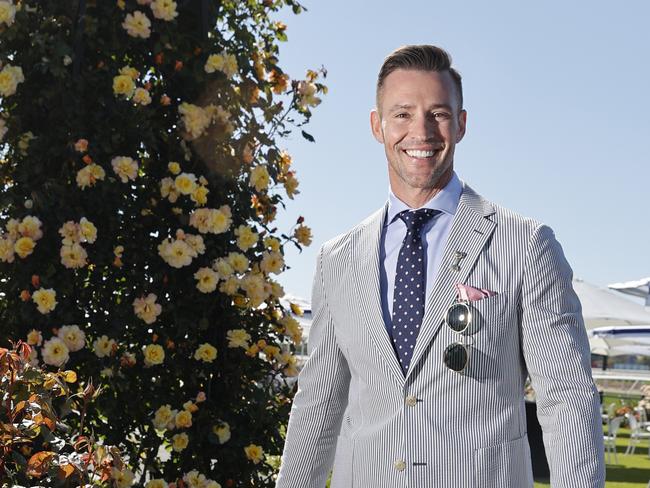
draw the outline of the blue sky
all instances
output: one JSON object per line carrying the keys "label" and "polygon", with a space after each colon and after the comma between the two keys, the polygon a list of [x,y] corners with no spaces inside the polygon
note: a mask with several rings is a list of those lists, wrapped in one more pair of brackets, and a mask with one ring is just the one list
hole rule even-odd
{"label": "blue sky", "polygon": [[468,132],[456,150],[455,168],[459,176],[485,197],[553,227],[576,276],[598,285],[650,276],[649,240],[650,164],[647,147],[650,142],[650,3],[644,0],[631,0],[615,5],[605,1],[541,2],[489,1],[479,2],[304,0],[307,12],[297,16],[286,13],[279,18],[287,24],[289,41],[281,45],[280,64],[293,77],[302,77],[306,69],[326,66],[328,91],[307,129],[317,140],[310,144],[297,134],[282,143],[293,157],[301,192],[278,217],[279,229],[287,229],[302,214],[314,231],[314,243],[301,254],[288,247],[286,259],[291,268],[279,277],[287,292],[309,298],[316,256],[321,243],[349,229],[386,202],[388,183],[384,150],[371,136],[368,119],[374,104],[374,86],[381,61],[391,50],[404,44],[431,43],[447,49],[463,77],[465,106],[468,111]]}

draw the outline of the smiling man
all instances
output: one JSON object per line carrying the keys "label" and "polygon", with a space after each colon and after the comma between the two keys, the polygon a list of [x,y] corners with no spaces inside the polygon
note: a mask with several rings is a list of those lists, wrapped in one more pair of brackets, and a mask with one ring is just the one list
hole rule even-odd
{"label": "smiling man", "polygon": [[385,147],[390,187],[386,204],[350,231],[325,243],[319,254],[312,293],[313,320],[309,340],[310,357],[299,375],[277,488],[323,488],[333,465],[331,488],[425,488],[468,487],[520,488],[533,486],[524,401],[524,384],[529,375],[537,395],[537,410],[554,488],[595,488],[604,486],[603,444],[597,391],[591,377],[589,348],[578,299],[572,287],[572,272],[550,227],[483,199],[454,172],[455,147],[465,136],[467,114],[463,107],[461,78],[443,49],[425,45],[401,47],[386,58],[377,79],[377,108],[371,112],[371,133]]}

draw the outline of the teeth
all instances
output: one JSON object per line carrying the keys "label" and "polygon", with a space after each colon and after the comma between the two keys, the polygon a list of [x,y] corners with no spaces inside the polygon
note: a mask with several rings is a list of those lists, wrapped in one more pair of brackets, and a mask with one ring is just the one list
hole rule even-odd
{"label": "teeth", "polygon": [[432,157],[435,153],[435,151],[410,150],[405,151],[409,156],[417,158],[425,158]]}

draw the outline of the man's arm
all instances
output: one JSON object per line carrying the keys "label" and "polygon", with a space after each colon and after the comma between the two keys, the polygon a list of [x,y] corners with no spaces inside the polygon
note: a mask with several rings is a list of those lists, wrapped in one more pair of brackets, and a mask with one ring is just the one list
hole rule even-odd
{"label": "man's arm", "polygon": [[298,390],[293,401],[279,476],[277,482],[276,488],[324,488],[332,464],[342,417],[347,401],[350,374],[347,363],[337,344],[324,286],[322,270],[322,247],[318,257],[312,292],[312,322],[309,337],[309,358],[298,376]]}
{"label": "man's arm", "polygon": [[579,300],[572,287],[572,271],[553,232],[548,226],[540,225],[534,230],[529,243],[522,286],[522,343],[524,356],[536,395],[538,418],[543,431],[543,438],[551,476],[551,486],[558,488],[593,488],[604,487],[605,475],[602,428],[599,410],[599,398],[591,376],[590,351]]}

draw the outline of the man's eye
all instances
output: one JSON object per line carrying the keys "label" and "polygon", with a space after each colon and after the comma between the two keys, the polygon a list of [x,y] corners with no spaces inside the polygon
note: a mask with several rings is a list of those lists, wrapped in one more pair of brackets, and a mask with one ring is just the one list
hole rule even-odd
{"label": "man's eye", "polygon": [[445,112],[435,112],[433,115],[435,119],[439,119],[440,120],[444,119],[448,119],[450,116],[451,115]]}
{"label": "man's eye", "polygon": [[397,118],[406,118],[408,117],[408,113],[398,113],[394,116]]}

